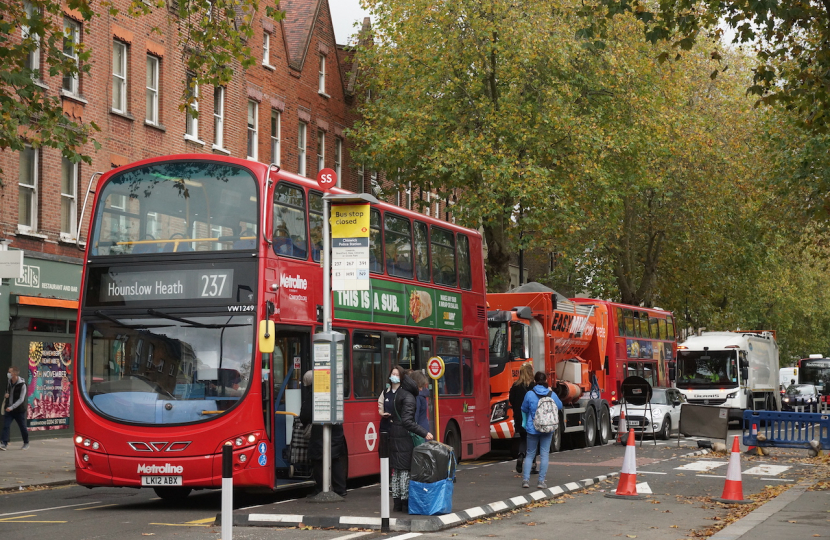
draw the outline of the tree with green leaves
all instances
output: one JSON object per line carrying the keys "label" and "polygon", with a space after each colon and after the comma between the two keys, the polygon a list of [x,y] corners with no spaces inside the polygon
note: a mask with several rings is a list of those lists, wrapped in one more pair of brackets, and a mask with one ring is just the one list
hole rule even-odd
{"label": "tree with green leaves", "polygon": [[[191,85],[223,85],[231,81],[235,69],[251,67],[256,62],[246,40],[253,35],[253,20],[260,7],[259,0],[180,0],[171,4],[175,9],[171,13],[166,0],[105,0],[95,5],[87,0],[0,0],[0,51],[0,81],[0,150],[21,150],[25,144],[55,148],[73,162],[83,161],[90,163],[92,159],[86,154],[90,141],[98,148],[93,136],[100,128],[93,123],[80,123],[64,114],[60,96],[51,93],[39,79],[41,68],[52,77],[61,75],[69,81],[82,72],[89,72],[92,51],[69,30],[64,27],[62,13],[65,6],[87,22],[99,17],[125,14],[131,17],[145,17],[158,12],[178,25],[179,45],[187,70],[194,75]],[[186,87],[182,94],[182,108],[190,106],[194,100],[192,89]],[[268,15],[278,20],[282,17],[275,4],[265,8]]]}

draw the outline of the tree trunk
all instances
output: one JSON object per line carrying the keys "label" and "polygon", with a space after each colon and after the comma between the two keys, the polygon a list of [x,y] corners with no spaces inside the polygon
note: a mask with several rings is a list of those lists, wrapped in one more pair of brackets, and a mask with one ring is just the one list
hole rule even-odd
{"label": "tree trunk", "polygon": [[510,257],[509,247],[506,236],[506,232],[503,220],[502,222],[494,222],[483,226],[484,236],[487,246],[486,274],[487,278],[487,292],[504,292],[508,290],[510,283],[509,269]]}

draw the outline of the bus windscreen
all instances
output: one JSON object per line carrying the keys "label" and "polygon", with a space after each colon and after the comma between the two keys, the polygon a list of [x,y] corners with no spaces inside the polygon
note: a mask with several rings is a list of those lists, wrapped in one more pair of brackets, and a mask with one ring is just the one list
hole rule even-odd
{"label": "bus windscreen", "polygon": [[127,170],[123,173],[114,175],[104,186],[100,196],[90,252],[91,256],[109,256],[204,251],[251,250],[256,248],[256,227],[258,211],[256,182],[253,175],[246,169],[228,164],[205,161],[172,161]]}

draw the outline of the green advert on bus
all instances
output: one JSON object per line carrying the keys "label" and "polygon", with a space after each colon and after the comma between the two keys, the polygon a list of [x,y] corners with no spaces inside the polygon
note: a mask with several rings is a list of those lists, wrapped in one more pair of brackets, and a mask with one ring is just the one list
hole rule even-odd
{"label": "green advert on bus", "polygon": [[415,285],[403,284],[376,279],[372,279],[370,291],[335,291],[334,296],[335,318],[360,321],[460,331],[463,327],[462,323],[461,298],[459,294]]}

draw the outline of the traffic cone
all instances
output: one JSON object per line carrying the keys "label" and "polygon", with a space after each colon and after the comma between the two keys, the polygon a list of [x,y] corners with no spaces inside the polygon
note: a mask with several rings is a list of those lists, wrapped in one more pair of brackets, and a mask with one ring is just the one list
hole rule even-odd
{"label": "traffic cone", "polygon": [[737,435],[733,439],[733,445],[727,470],[726,479],[723,493],[721,498],[716,498],[712,500],[726,504],[748,504],[755,501],[743,499],[740,456],[740,447]]}
{"label": "traffic cone", "polygon": [[621,409],[620,417],[618,422],[617,437],[617,444],[625,444],[623,434],[628,430],[627,426],[627,422],[625,416],[625,410]]}
{"label": "traffic cone", "polygon": [[[758,455],[762,455],[760,448],[756,445],[751,445],[747,447],[746,454],[750,454],[754,452]],[[752,423],[751,436],[757,440],[758,432],[758,428],[756,423]]]}
{"label": "traffic cone", "polygon": [[633,427],[628,432],[626,447],[620,477],[616,491],[613,493],[606,493],[605,496],[611,498],[636,499],[644,499],[645,497],[637,494],[636,481],[636,470],[635,439]]}

